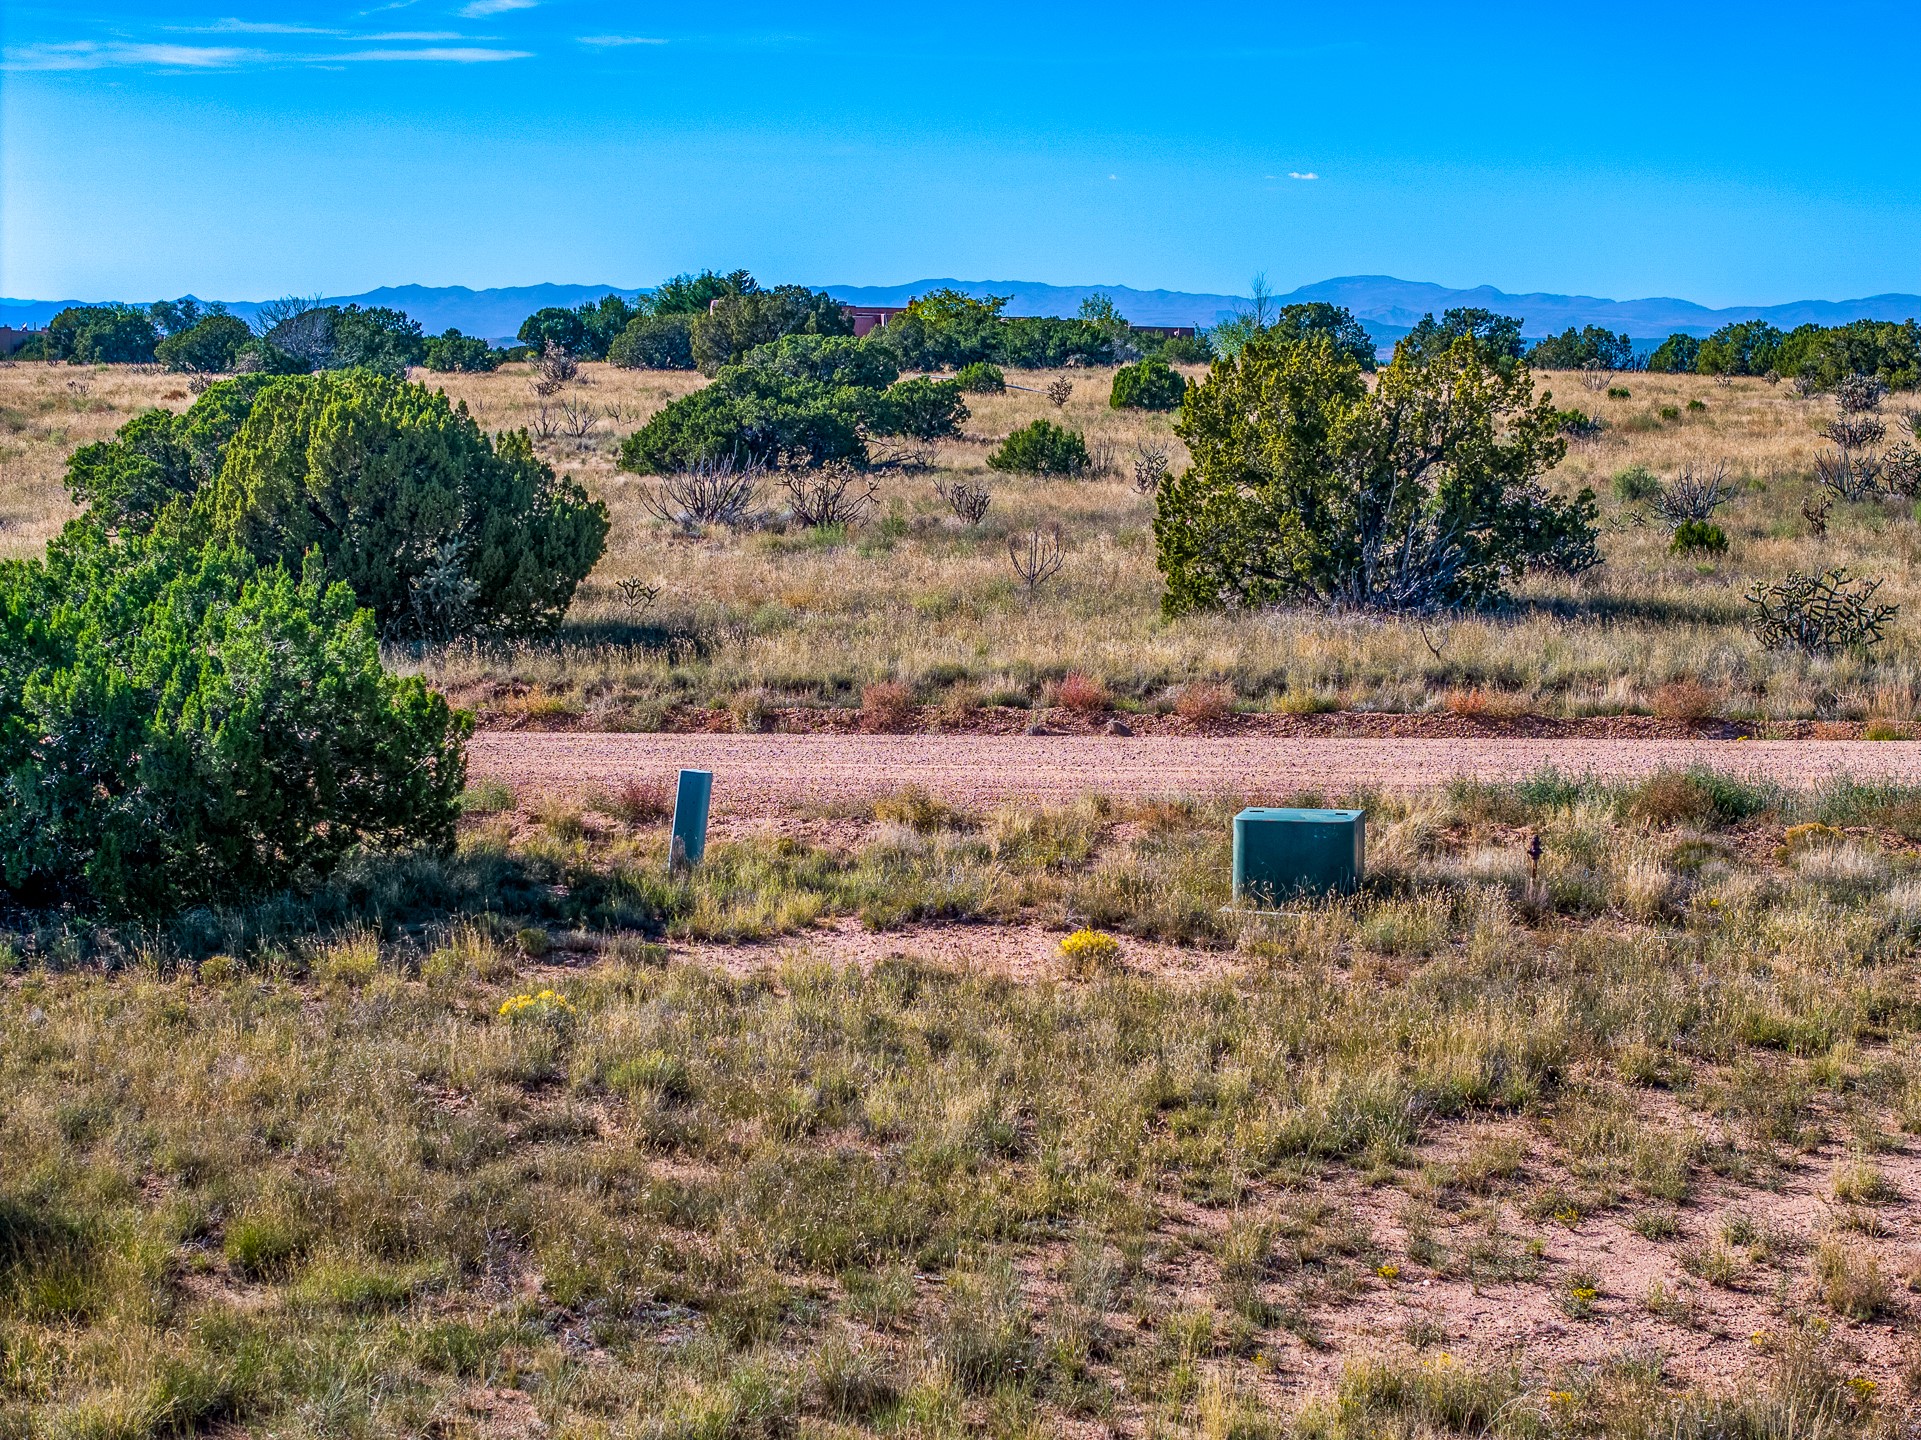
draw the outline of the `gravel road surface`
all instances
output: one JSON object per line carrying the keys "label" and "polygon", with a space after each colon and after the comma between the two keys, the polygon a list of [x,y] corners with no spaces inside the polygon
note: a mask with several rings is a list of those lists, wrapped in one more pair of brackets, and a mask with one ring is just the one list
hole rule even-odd
{"label": "gravel road surface", "polygon": [[1840,741],[1177,738],[1100,736],[677,734],[483,732],[473,737],[469,754],[473,779],[502,779],[524,793],[575,794],[690,767],[715,771],[714,808],[720,813],[761,813],[799,802],[843,801],[916,784],[955,804],[979,805],[1010,797],[1060,802],[1090,791],[1137,796],[1230,793],[1276,797],[1316,790],[1332,800],[1365,788],[1415,789],[1444,784],[1456,778],[1517,779],[1553,767],[1564,774],[1627,778],[1699,764],[1741,776],[1809,787],[1837,775],[1921,784],[1921,743]]}

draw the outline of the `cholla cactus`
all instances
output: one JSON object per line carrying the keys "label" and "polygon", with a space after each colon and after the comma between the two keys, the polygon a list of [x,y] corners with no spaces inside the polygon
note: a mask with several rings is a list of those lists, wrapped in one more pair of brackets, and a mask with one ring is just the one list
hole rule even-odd
{"label": "cholla cactus", "polygon": [[1846,650],[1867,651],[1883,639],[1884,626],[1898,615],[1898,606],[1873,602],[1881,580],[1852,578],[1843,567],[1817,573],[1793,571],[1782,581],[1768,586],[1757,582],[1745,597],[1750,608],[1750,628],[1764,647],[1772,649],[1799,649],[1807,653],[1830,656]]}

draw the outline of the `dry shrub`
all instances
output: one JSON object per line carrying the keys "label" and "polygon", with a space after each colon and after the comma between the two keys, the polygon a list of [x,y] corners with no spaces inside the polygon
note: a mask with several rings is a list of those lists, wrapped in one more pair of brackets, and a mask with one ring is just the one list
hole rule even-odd
{"label": "dry shrub", "polygon": [[983,702],[979,693],[973,686],[964,684],[951,687],[941,698],[938,709],[939,722],[945,727],[961,729],[968,728],[975,720]]}
{"label": "dry shrub", "polygon": [[1675,681],[1660,686],[1653,694],[1653,711],[1656,716],[1664,719],[1695,720],[1710,718],[1715,715],[1722,698],[1718,693],[1694,681]]}
{"label": "dry shrub", "polygon": [[1059,704],[1065,708],[1080,714],[1102,713],[1112,708],[1112,697],[1104,684],[1097,678],[1078,671],[1068,672],[1057,688],[1056,697]]}
{"label": "dry shrub", "polygon": [[1233,690],[1224,684],[1212,683],[1197,683],[1182,686],[1175,699],[1175,711],[1183,717],[1196,722],[1219,721],[1231,712],[1235,698]]}
{"label": "dry shrub", "polygon": [[1491,691],[1475,687],[1465,690],[1450,690],[1443,698],[1444,707],[1452,713],[1463,716],[1502,719],[1518,718],[1529,713],[1525,696],[1513,692]]}
{"label": "dry shrub", "polygon": [[675,803],[674,783],[664,777],[630,779],[622,782],[615,790],[596,793],[590,802],[592,809],[633,826],[643,825],[670,819]]}
{"label": "dry shrub", "polygon": [[1641,784],[1629,800],[1628,811],[1632,817],[1656,826],[1668,826],[1684,822],[1705,823],[1717,818],[1718,808],[1715,796],[1697,777],[1683,772],[1669,771],[1652,776]]}
{"label": "dry shrub", "polygon": [[915,717],[914,695],[910,687],[900,682],[880,682],[866,686],[862,693],[861,723],[864,730],[876,733],[897,733],[910,729]]}
{"label": "dry shrub", "polygon": [[966,817],[945,801],[937,798],[921,785],[909,785],[894,793],[877,798],[874,807],[876,821],[901,825],[921,834],[930,834],[945,828],[955,828],[963,824]]}
{"label": "dry shrub", "polygon": [[734,696],[728,705],[738,731],[749,733],[759,733],[772,729],[776,716],[774,698],[764,689],[757,689]]}

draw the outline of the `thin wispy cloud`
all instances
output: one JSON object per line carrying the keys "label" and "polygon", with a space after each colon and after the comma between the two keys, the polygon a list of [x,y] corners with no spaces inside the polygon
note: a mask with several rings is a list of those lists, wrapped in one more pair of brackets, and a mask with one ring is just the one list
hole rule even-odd
{"label": "thin wispy cloud", "polygon": [[230,69],[255,57],[259,52],[233,47],[215,47],[152,43],[78,41],[74,42],[37,44],[8,49],[0,59],[0,68],[15,71],[70,71],[133,67],[199,70]]}
{"label": "thin wispy cloud", "polygon": [[467,38],[458,32],[444,31],[404,31],[376,33],[360,37],[371,42],[427,42],[463,40]]}
{"label": "thin wispy cloud", "polygon": [[[236,47],[197,46],[162,43],[74,41],[23,46],[0,52],[0,69],[8,71],[86,71],[108,69],[137,69],[210,72],[242,68],[318,66],[332,68],[356,64],[407,63],[464,65],[502,63],[534,58],[532,51],[472,45],[378,45],[364,49],[296,52]],[[456,33],[420,32],[413,35],[367,37],[371,40],[460,39]]]}
{"label": "thin wispy cloud", "polygon": [[251,21],[234,18],[225,18],[200,26],[168,26],[163,28],[191,33],[338,36],[349,32],[336,29],[275,22]]}
{"label": "thin wispy cloud", "polygon": [[471,0],[457,12],[464,18],[479,18],[514,11],[534,8],[540,0]]}
{"label": "thin wispy cloud", "polygon": [[670,42],[663,38],[636,36],[610,35],[578,36],[578,43],[589,46],[600,47],[651,46],[665,45]]}
{"label": "thin wispy cloud", "polygon": [[1318,173],[1311,172],[1289,172],[1287,178],[1298,181],[1317,181],[1320,177]]}
{"label": "thin wispy cloud", "polygon": [[532,58],[533,52],[479,47],[435,47],[437,48],[364,50],[333,55],[312,57],[317,63],[428,62],[461,64],[494,63]]}

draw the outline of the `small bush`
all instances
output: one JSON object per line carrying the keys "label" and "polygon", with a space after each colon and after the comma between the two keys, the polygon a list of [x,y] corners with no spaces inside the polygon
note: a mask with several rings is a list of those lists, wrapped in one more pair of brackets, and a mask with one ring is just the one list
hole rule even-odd
{"label": "small bush", "polygon": [[1659,479],[1644,465],[1636,464],[1617,472],[1613,478],[1612,484],[1615,495],[1624,502],[1636,503],[1655,499],[1663,493],[1663,487]]}
{"label": "small bush", "polygon": [[1152,410],[1178,409],[1187,389],[1186,379],[1162,360],[1147,359],[1116,370],[1110,395],[1110,407]]}
{"label": "small bush", "polygon": [[1054,474],[1076,476],[1087,470],[1090,462],[1085,442],[1080,434],[1040,418],[1011,434],[987,459],[989,467],[1000,471],[1040,475]]}
{"label": "small bush", "polygon": [[1892,1203],[1902,1198],[1900,1190],[1872,1160],[1856,1158],[1838,1167],[1833,1178],[1833,1190],[1836,1199],[1846,1204],[1877,1205]]}
{"label": "small bush", "polygon": [[954,380],[962,392],[976,394],[995,394],[1004,393],[1006,388],[1004,374],[1000,367],[990,362],[976,361],[961,367]]}
{"label": "small bush", "polygon": [[875,802],[874,811],[876,820],[904,825],[920,834],[932,834],[940,830],[961,825],[964,819],[958,811],[922,786],[910,785],[893,794],[884,796]]}
{"label": "small bush", "polygon": [[1631,398],[1631,392],[1627,387],[1612,386],[1606,391],[1608,398],[1612,399],[1625,400]]}
{"label": "small bush", "polygon": [[560,993],[551,989],[542,989],[537,992],[515,994],[502,1002],[497,1013],[499,1018],[514,1026],[538,1027],[553,1030],[569,1030],[578,1015],[573,1003]]}
{"label": "small bush", "polygon": [[1669,549],[1676,554],[1702,553],[1723,554],[1728,550],[1728,538],[1723,528],[1713,522],[1702,520],[1685,520],[1674,529]]}
{"label": "small bush", "polygon": [[1666,405],[1659,408],[1658,413],[1662,420],[1670,421],[1679,420],[1681,412],[1677,406]]}
{"label": "small bush", "polygon": [[1671,525],[1678,525],[1685,521],[1708,521],[1718,508],[1734,497],[1736,487],[1729,476],[1726,461],[1709,466],[1683,465],[1673,480],[1661,486],[1654,499],[1656,512]]}
{"label": "small bush", "polygon": [[1658,827],[1684,823],[1722,825],[1738,822],[1768,808],[1769,795],[1732,777],[1708,770],[1661,771],[1624,794],[1624,806],[1630,816]]}
{"label": "small bush", "polygon": [[957,382],[917,378],[894,383],[869,406],[868,429],[875,435],[908,437],[925,441],[959,435],[961,423],[971,416]]}
{"label": "small bush", "polygon": [[1106,687],[1098,678],[1076,671],[1066,675],[1058,686],[1056,697],[1062,707],[1083,714],[1103,713],[1112,707],[1112,698]]}
{"label": "small bush", "polygon": [[1219,721],[1232,711],[1235,693],[1227,685],[1198,683],[1183,686],[1175,698],[1175,711],[1183,717],[1196,722]]}
{"label": "small bush", "polygon": [[865,465],[869,457],[861,432],[878,397],[872,389],[827,384],[756,364],[727,367],[714,384],[665,406],[620,445],[618,469],[641,475],[664,475],[731,458],[743,463],[812,468],[839,460]]}
{"label": "small bush", "polygon": [[948,505],[958,520],[967,525],[980,525],[991,504],[991,494],[984,485],[973,485],[958,479],[950,482],[938,478],[935,483],[936,492]]}
{"label": "small bush", "polygon": [[862,728],[876,733],[896,733],[910,729],[915,715],[915,700],[910,686],[897,682],[881,682],[866,686],[862,692]]}
{"label": "small bush", "polygon": [[1063,938],[1058,945],[1066,973],[1073,978],[1088,979],[1115,969],[1119,965],[1121,946],[1113,936],[1088,928],[1082,928]]}
{"label": "small bush", "polygon": [[663,778],[627,779],[614,791],[593,797],[592,808],[630,825],[646,825],[671,818],[675,801],[674,784]]}
{"label": "small bush", "polygon": [[1693,681],[1677,681],[1662,685],[1654,692],[1652,709],[1657,717],[1672,719],[1696,720],[1711,717],[1717,712],[1721,697],[1714,691]]}
{"label": "small bush", "polygon": [[1601,433],[1606,427],[1606,422],[1598,417],[1590,416],[1577,408],[1554,411],[1554,422],[1559,433],[1575,439],[1588,439]]}
{"label": "small bush", "polygon": [[1690,399],[1687,403],[1686,409],[1690,412],[1704,412],[1708,408],[1705,402],[1697,398],[1698,399]]}

